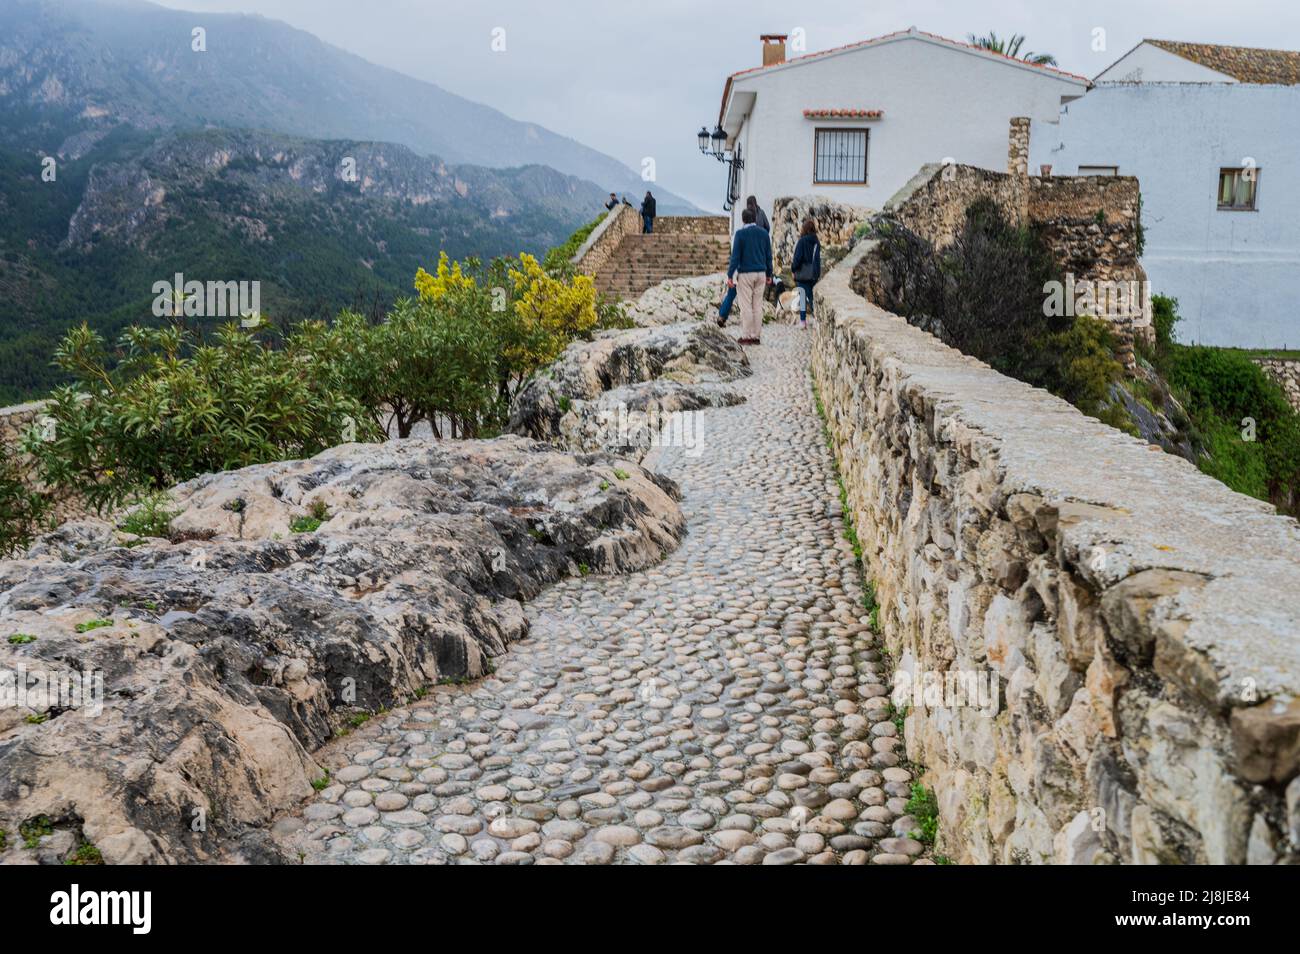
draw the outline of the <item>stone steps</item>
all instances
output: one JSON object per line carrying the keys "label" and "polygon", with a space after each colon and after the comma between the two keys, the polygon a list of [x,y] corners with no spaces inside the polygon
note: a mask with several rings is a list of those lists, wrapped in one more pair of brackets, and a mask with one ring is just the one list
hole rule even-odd
{"label": "stone steps", "polygon": [[595,276],[597,287],[601,292],[627,298],[635,298],[652,286],[668,279],[704,274],[725,270],[729,258],[730,240],[727,234],[664,233],[651,235],[637,234],[625,236],[609,260]]}

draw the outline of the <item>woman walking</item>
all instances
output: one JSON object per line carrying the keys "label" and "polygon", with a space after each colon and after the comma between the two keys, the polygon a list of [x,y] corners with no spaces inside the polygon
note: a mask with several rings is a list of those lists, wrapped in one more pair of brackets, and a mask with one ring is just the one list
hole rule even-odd
{"label": "woman walking", "polygon": [[807,316],[813,312],[813,289],[821,274],[821,252],[814,219],[810,217],[803,222],[799,239],[796,245],[791,266],[792,274],[798,289],[800,312],[800,328],[807,328]]}

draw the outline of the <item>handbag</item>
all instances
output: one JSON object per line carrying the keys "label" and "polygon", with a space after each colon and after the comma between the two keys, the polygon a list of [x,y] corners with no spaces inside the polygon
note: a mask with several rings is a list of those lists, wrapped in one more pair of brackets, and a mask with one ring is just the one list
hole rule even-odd
{"label": "handbag", "polygon": [[813,282],[817,278],[815,261],[820,246],[814,245],[814,251],[809,256],[808,260],[802,264],[798,269],[794,270],[792,276],[796,282]]}

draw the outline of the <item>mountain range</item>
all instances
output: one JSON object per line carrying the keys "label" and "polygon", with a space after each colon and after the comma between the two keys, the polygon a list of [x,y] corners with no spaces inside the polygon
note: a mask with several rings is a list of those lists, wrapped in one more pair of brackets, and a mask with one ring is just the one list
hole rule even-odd
{"label": "mountain range", "polygon": [[[180,270],[201,280],[261,280],[263,310],[281,319],[323,315],[363,300],[381,307],[410,289],[415,267],[435,265],[440,249],[455,257],[542,252],[597,214],[608,191],[641,194],[641,177],[616,160],[572,140],[343,51],[286,24],[253,15],[194,14],[134,0],[5,0],[0,7],[0,403],[39,395],[59,378],[48,362],[61,332],[84,319],[107,336],[146,316],[154,282]],[[692,205],[656,187],[660,212],[695,211]]]}

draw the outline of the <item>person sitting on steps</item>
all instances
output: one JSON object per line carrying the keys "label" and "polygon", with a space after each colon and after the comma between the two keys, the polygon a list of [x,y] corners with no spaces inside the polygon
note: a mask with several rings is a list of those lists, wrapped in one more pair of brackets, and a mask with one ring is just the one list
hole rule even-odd
{"label": "person sitting on steps", "polygon": [[757,225],[755,211],[747,207],[742,212],[742,228],[735,233],[727,274],[728,287],[738,287],[739,303],[742,311],[740,344],[759,345],[763,312],[763,293],[766,285],[772,283],[773,267],[771,243],[769,233]]}

